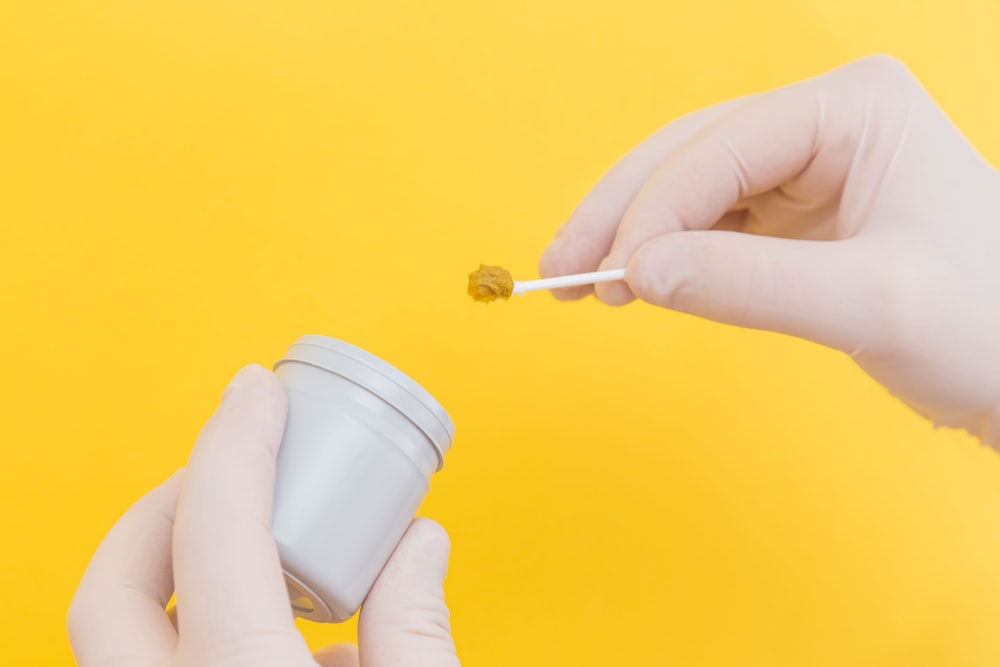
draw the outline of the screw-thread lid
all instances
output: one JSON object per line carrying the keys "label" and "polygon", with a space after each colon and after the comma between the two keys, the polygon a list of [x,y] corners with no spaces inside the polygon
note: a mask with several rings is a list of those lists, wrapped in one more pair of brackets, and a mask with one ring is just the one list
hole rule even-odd
{"label": "screw-thread lid", "polygon": [[443,465],[445,453],[450,449],[455,432],[454,424],[445,410],[431,394],[404,373],[385,361],[357,347],[342,341],[319,335],[305,335],[294,343],[284,357],[275,364],[275,368],[287,362],[293,361],[308,364],[338,375],[366,389],[391,405],[423,432],[434,447],[438,456],[438,471]]}

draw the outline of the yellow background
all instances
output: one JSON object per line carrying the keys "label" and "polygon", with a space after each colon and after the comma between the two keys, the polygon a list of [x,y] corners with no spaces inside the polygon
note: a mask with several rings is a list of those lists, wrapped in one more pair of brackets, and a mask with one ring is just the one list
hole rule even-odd
{"label": "yellow background", "polygon": [[[5,0],[0,11],[0,333],[4,359],[0,406],[4,447],[0,476],[0,631],[4,664],[69,664],[63,619],[74,585],[103,533],[130,502],[179,467],[230,375],[246,362],[272,363],[300,334],[321,333],[348,340],[393,362],[433,392],[454,416],[459,436],[423,510],[449,527],[455,545],[448,589],[459,651],[466,664],[861,665],[986,665],[1000,659],[1000,467],[994,454],[959,434],[933,431],[839,355],[793,339],[725,327],[637,304],[617,311],[595,303],[561,304],[542,294],[484,308],[464,296],[465,276],[481,261],[502,264],[530,278],[544,244],[612,161],[670,118],[720,100],[789,83],[875,51],[902,57],[973,141],[995,162],[1000,155],[1000,8],[991,0],[617,2],[236,0],[60,2]],[[302,625],[311,645],[345,639],[353,628]]]}

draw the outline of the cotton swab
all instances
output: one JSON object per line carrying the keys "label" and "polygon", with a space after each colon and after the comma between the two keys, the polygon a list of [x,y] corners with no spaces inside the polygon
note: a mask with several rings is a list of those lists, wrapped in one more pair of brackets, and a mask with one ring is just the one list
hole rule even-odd
{"label": "cotton swab", "polygon": [[511,295],[516,295],[539,290],[547,290],[585,285],[603,282],[620,281],[624,279],[625,269],[608,270],[525,281],[515,281]]}
{"label": "cotton swab", "polygon": [[497,299],[507,299],[511,296],[534,291],[545,290],[622,280],[625,273],[625,269],[608,270],[526,281],[514,281],[508,271],[502,267],[481,265],[480,269],[469,274],[468,294],[476,301],[491,302]]}

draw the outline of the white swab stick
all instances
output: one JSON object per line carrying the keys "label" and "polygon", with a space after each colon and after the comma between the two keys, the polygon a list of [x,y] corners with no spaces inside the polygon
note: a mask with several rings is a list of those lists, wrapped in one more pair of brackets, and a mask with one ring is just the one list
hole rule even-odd
{"label": "white swab stick", "polygon": [[619,281],[624,279],[625,269],[615,269],[549,278],[526,281],[514,281],[512,296],[538,290],[547,290],[591,284],[601,282]]}

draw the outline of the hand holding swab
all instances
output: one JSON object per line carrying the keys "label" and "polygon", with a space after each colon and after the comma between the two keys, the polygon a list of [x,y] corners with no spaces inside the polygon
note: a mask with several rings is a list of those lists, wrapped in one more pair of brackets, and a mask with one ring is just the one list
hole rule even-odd
{"label": "hand holding swab", "polygon": [[481,265],[479,270],[470,273],[468,292],[475,301],[490,302],[500,298],[507,300],[511,296],[539,290],[548,290],[604,282],[624,280],[625,269],[616,269],[525,281],[514,281],[509,272],[501,267]]}

